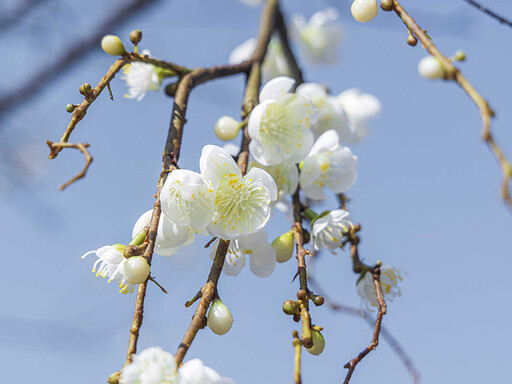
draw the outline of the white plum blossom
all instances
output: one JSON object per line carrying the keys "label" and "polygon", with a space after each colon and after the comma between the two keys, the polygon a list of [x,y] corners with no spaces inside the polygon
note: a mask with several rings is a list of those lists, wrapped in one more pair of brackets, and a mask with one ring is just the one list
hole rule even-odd
{"label": "white plum blossom", "polygon": [[339,22],[339,16],[336,8],[330,8],[326,10],[314,13],[308,23],[302,15],[294,15],[290,27],[294,40],[298,41],[304,53],[305,58],[312,63],[330,63],[335,62],[338,58],[338,49],[343,37],[343,32]]}
{"label": "white plum blossom", "polygon": [[[188,245],[193,242],[195,233],[189,226],[178,226],[172,221],[162,212],[160,217],[154,251],[161,256],[171,256],[182,246]],[[145,226],[149,224],[152,214],[152,210],[149,210],[139,217],[132,230],[132,238],[134,238],[143,230]]]}
{"label": "white plum blossom", "polygon": [[113,280],[119,284],[120,291],[118,292],[125,294],[132,293],[136,285],[129,283],[123,273],[123,265],[126,261],[123,255],[123,253],[125,246],[121,244],[104,246],[94,251],[89,251],[82,256],[82,260],[90,254],[95,254],[98,258],[94,264],[92,270],[93,273],[104,278],[108,278],[108,284]]}
{"label": "white plum blossom", "polygon": [[249,146],[252,156],[261,164],[265,166],[279,164],[284,162],[297,163],[306,157],[312,147],[314,139],[312,130],[317,120],[317,112],[310,100],[303,96],[289,93],[295,82],[292,78],[282,76],[269,81],[262,89],[260,95],[260,102],[251,113],[248,123],[248,133],[251,139]]}
{"label": "white plum blossom", "polygon": [[189,226],[198,231],[206,228],[212,219],[215,194],[210,182],[206,180],[198,173],[191,171],[182,169],[178,169],[170,173],[163,187],[160,196],[161,208],[166,217],[179,226]]}
{"label": "white plum blossom", "polygon": [[347,115],[341,103],[333,96],[329,95],[324,87],[316,83],[303,83],[297,87],[296,94],[304,96],[310,99],[312,103],[318,112],[318,119],[314,129],[315,136],[318,137],[324,132],[333,129],[337,131],[340,136],[348,129],[348,120]]}
{"label": "white plum blossom", "polygon": [[203,149],[200,161],[201,176],[208,181],[215,192],[215,196],[213,217],[208,228],[211,234],[227,240],[232,240],[242,236],[262,229],[270,217],[271,211],[271,203],[277,199],[277,187],[275,182],[269,174],[260,168],[251,168],[246,175],[242,177],[241,171],[231,156],[222,148],[212,145],[207,145]]}
{"label": "white plum blossom", "polygon": [[336,100],[343,108],[349,121],[344,130],[338,131],[341,141],[347,143],[355,143],[366,137],[368,134],[367,120],[376,116],[381,112],[382,108],[381,102],[374,96],[370,94],[367,94],[358,89],[348,89],[337,96]]}
{"label": "white plum blossom", "polygon": [[[383,294],[386,301],[392,301],[393,298],[401,295],[401,291],[397,285],[399,281],[402,281],[402,272],[399,270],[389,265],[380,266],[380,282]],[[363,301],[364,309],[371,310],[370,306],[374,307],[378,307],[377,299],[377,295],[371,272],[366,272],[357,283],[357,292]]]}
{"label": "white plum blossom", "polygon": [[[125,65],[123,69],[122,79],[125,80],[128,87],[128,93],[124,95],[127,98],[134,98],[138,101],[141,101],[148,91],[157,91],[160,87],[162,79],[158,70],[154,65],[146,63],[136,62]],[[150,52],[148,50],[144,50],[141,54],[150,56]]]}
{"label": "white plum blossom", "polygon": [[334,254],[336,249],[341,247],[345,232],[349,231],[352,225],[349,214],[347,211],[341,209],[337,209],[331,211],[325,215],[318,218],[313,222],[311,233],[312,242],[314,249],[318,251],[323,248],[327,248]]}
{"label": "white plum blossom", "polygon": [[178,370],[179,380],[179,384],[234,384],[234,381],[229,378],[222,377],[215,371],[211,368],[204,365],[200,359],[193,359],[184,363],[182,367]]}
{"label": "white plum blossom", "polygon": [[174,356],[158,347],[152,347],[146,349],[137,355],[133,355],[133,361],[122,368],[119,380],[120,384],[179,384],[183,382],[178,380],[178,375],[176,371],[176,362]]}
{"label": "white plum blossom", "polygon": [[307,158],[302,163],[299,180],[301,188],[306,196],[315,200],[321,200],[325,198],[324,187],[328,187],[333,193],[341,193],[346,191],[355,183],[357,176],[355,168],[357,163],[357,157],[353,155],[350,148],[339,145],[339,135],[333,130],[329,130],[321,135],[315,143]]}
{"label": "white plum blossom", "polygon": [[[261,230],[230,242],[223,267],[223,273],[233,276],[238,275],[245,265],[245,261],[246,256],[250,256],[250,268],[253,273],[260,277],[267,277],[271,275],[275,267],[276,261],[276,253],[274,249],[267,239],[268,236],[266,230]],[[217,240],[212,246],[210,258],[214,259],[219,241]]]}
{"label": "white plum blossom", "polygon": [[[292,72],[284,54],[282,46],[278,38],[272,38],[267,48],[267,52],[261,68],[262,82],[265,83],[274,78],[280,76],[290,76]],[[254,52],[257,44],[257,38],[251,38],[233,49],[228,59],[228,64],[238,64],[250,58]]]}

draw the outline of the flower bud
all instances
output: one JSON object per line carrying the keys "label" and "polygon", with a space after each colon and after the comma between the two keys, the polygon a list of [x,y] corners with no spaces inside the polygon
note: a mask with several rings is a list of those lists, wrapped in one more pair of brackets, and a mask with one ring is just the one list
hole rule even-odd
{"label": "flower bud", "polygon": [[126,52],[125,48],[119,37],[118,37],[114,35],[107,35],[102,38],[101,45],[102,49],[108,54],[113,56],[117,56],[122,55]]}
{"label": "flower bud", "polygon": [[232,325],[233,321],[232,315],[227,307],[222,303],[220,299],[213,300],[213,302],[209,310],[207,318],[207,325],[215,334],[222,335],[226,334],[230,329]]}
{"label": "flower bud", "polygon": [[291,230],[278,237],[272,242],[272,246],[276,253],[276,261],[281,263],[285,262],[291,258],[293,253],[294,242],[293,235]]}
{"label": "flower bud", "polygon": [[222,140],[227,141],[234,139],[237,135],[240,127],[240,123],[233,118],[228,116],[224,116],[220,118],[217,121],[214,126],[214,131],[217,137]]}
{"label": "flower bud", "polygon": [[71,113],[75,110],[76,106],[72,104],[67,104],[66,107],[65,106],[67,112],[70,113]]}
{"label": "flower bud", "polygon": [[411,46],[416,46],[417,44],[417,39],[414,35],[410,34],[409,34],[406,40],[406,43]]}
{"label": "flower bud", "polygon": [[461,50],[457,50],[453,58],[454,61],[465,61],[466,59],[466,54]]}
{"label": "flower bud", "polygon": [[140,284],[145,282],[149,275],[150,271],[149,265],[144,257],[140,256],[135,256],[124,260],[121,268],[121,272],[128,283],[133,284]]}
{"label": "flower bud", "polygon": [[436,79],[444,77],[444,69],[441,63],[435,57],[431,56],[427,56],[419,61],[418,66],[418,70],[419,74],[425,78],[430,79]]}
{"label": "flower bud", "polygon": [[378,12],[378,6],[376,0],[356,0],[352,3],[351,10],[352,14],[355,19],[360,22],[368,22],[376,16]]}
{"label": "flower bud", "polygon": [[380,6],[382,10],[386,11],[390,11],[393,10],[394,6],[394,4],[393,0],[381,0]]}
{"label": "flower bud", "polygon": [[325,341],[323,335],[318,331],[313,329],[312,331],[311,331],[313,344],[311,348],[306,348],[306,350],[310,353],[314,355],[318,355],[322,353],[325,347]]}
{"label": "flower bud", "polygon": [[79,88],[79,92],[86,97],[88,97],[90,94],[92,90],[92,88],[90,84],[88,83],[83,83]]}
{"label": "flower bud", "polygon": [[136,45],[140,42],[142,38],[142,34],[141,30],[133,30],[130,34],[130,41],[135,45]]}
{"label": "flower bud", "polygon": [[283,311],[288,315],[293,315],[298,313],[300,309],[299,306],[299,305],[296,301],[288,300],[283,303]]}

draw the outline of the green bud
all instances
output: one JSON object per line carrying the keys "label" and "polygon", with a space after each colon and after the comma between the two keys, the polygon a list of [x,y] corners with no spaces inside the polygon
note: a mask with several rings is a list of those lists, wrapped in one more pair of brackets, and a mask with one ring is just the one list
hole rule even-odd
{"label": "green bud", "polygon": [[88,97],[90,94],[92,90],[92,89],[91,85],[88,83],[84,83],[80,86],[79,91],[80,93],[86,97]]}
{"label": "green bud", "polygon": [[314,355],[318,355],[322,353],[325,347],[325,341],[323,335],[318,331],[313,329],[312,331],[311,331],[313,344],[311,348],[306,348],[306,349],[309,353]]}
{"label": "green bud", "polygon": [[292,231],[290,230],[275,239],[272,243],[272,245],[276,253],[276,260],[281,263],[285,262],[291,258],[293,253],[294,242],[293,235]]}
{"label": "green bud", "polygon": [[463,51],[459,50],[457,50],[453,58],[453,60],[458,61],[465,61],[466,59],[466,55]]}
{"label": "green bud", "polygon": [[142,38],[142,34],[141,30],[133,30],[130,34],[130,41],[135,45],[136,45],[140,42]]}
{"label": "green bud", "polygon": [[66,107],[65,106],[67,112],[70,113],[71,113],[75,110],[76,106],[72,104],[67,104]]}
{"label": "green bud", "polygon": [[288,300],[283,303],[283,311],[288,315],[293,315],[298,313],[300,309],[299,305],[296,301]]}
{"label": "green bud", "polygon": [[209,310],[207,318],[207,325],[215,334],[222,335],[226,334],[230,329],[232,325],[233,321],[232,315],[227,307],[222,303],[220,299],[213,300],[213,302]]}
{"label": "green bud", "polygon": [[124,46],[120,39],[117,36],[113,35],[107,35],[102,38],[101,45],[102,49],[108,54],[114,56],[118,56],[123,55],[126,51]]}

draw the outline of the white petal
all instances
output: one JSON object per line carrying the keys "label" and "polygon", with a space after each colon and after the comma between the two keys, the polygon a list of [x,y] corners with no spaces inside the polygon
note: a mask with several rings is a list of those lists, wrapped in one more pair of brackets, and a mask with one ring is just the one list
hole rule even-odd
{"label": "white petal", "polygon": [[[332,177],[331,179],[331,183],[329,186],[331,190],[335,193],[341,193],[346,191],[353,186],[356,181],[357,177],[357,173],[353,167],[348,169],[332,169],[330,172]],[[307,196],[313,198],[315,197],[309,196]]]}
{"label": "white petal", "polygon": [[310,151],[309,156],[311,156],[322,152],[331,151],[335,151],[339,146],[339,136],[335,130],[328,130],[321,135],[317,140]]}
{"label": "white petal", "polygon": [[268,103],[261,103],[263,104],[258,104],[252,111],[249,118],[248,123],[248,134],[251,139],[255,140],[258,138],[258,134],[260,125],[261,118],[264,111],[266,110]]}
{"label": "white petal", "polygon": [[322,200],[326,198],[326,196],[324,192],[323,193],[323,188],[315,184],[310,185],[303,188],[302,189],[304,193],[308,198],[316,200]]}
{"label": "white petal", "polygon": [[320,98],[327,97],[327,93],[324,87],[319,84],[315,83],[304,83],[300,85],[299,85],[296,90],[296,94],[298,94],[308,98],[312,100],[315,98]]}
{"label": "white petal", "polygon": [[152,210],[148,210],[148,211],[141,215],[135,224],[132,231],[132,238],[133,238],[144,229],[145,226],[148,225],[152,215]]}
{"label": "white petal", "polygon": [[295,83],[295,80],[289,77],[285,76],[281,76],[273,79],[266,83],[261,90],[259,98],[260,102],[267,100],[274,100],[284,95],[290,91]]}
{"label": "white petal", "polygon": [[207,145],[203,148],[200,160],[200,165],[201,175],[207,180],[211,182],[215,188],[217,187],[219,182],[229,174],[234,174],[239,177],[241,177],[241,173],[239,168],[231,156],[224,150],[220,147],[213,145]]}
{"label": "white petal", "polygon": [[[266,277],[270,276],[275,268],[276,261],[275,254],[275,250],[274,253],[270,253],[270,257],[267,260],[264,265],[258,267],[252,257],[250,259],[250,268],[252,272],[256,275],[260,277]],[[270,247],[273,249],[271,246]]]}
{"label": "white petal", "polygon": [[233,49],[229,56],[228,61],[229,64],[238,64],[244,61],[249,59],[252,55],[256,47],[257,42],[255,38],[251,38]]}
{"label": "white petal", "polygon": [[264,187],[269,191],[269,197],[271,201],[275,201],[278,195],[278,191],[277,186],[273,178],[265,171],[259,168],[254,167],[249,170],[249,171],[243,179],[245,183],[250,184],[261,182]]}

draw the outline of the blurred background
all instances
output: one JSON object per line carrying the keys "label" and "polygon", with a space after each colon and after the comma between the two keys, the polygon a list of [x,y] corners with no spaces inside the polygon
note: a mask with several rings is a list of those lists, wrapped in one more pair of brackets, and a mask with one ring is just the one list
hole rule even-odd
{"label": "blurred background", "polygon": [[[124,98],[125,84],[118,76],[112,83],[114,101],[102,93],[72,135],[71,142],[89,142],[94,161],[87,176],[61,193],[57,188],[83,168],[83,156],[76,150],[64,150],[56,160],[49,161],[46,140],[58,141],[70,118],[64,105],[82,102],[77,88],[86,81],[95,86],[114,60],[100,49],[99,40],[104,33],[116,33],[128,48],[130,30],[143,30],[142,49],[149,49],[152,55],[190,67],[225,64],[232,48],[258,33],[259,10],[233,0],[134,0],[128,1],[4,0],[0,6],[0,49],[4,52],[0,67],[0,230],[3,240],[3,266],[0,270],[0,362],[4,382],[77,383],[103,382],[124,363],[136,295],[119,295],[117,287],[90,273],[94,258],[81,260],[80,255],[104,245],[129,242],[133,224],[141,214],[152,207],[173,102],[162,91],[150,93],[140,102]],[[395,14],[380,11],[372,23],[359,24],[350,16],[350,1],[284,1],[283,10],[288,19],[296,12],[309,18],[315,11],[333,6],[339,10],[345,36],[336,65],[303,67],[306,80],[327,84],[334,95],[354,86],[380,98],[384,112],[371,122],[371,136],[351,148],[359,159],[357,184],[349,191],[351,219],[362,224],[360,254],[369,264],[379,260],[408,272],[401,286],[402,296],[389,303],[384,323],[421,373],[422,382],[503,382],[508,375],[512,354],[510,347],[509,266],[512,217],[498,196],[502,173],[480,137],[481,123],[476,107],[455,84],[425,80],[417,74],[417,63],[427,52],[420,47],[407,47],[405,28]],[[292,282],[297,265],[294,257],[265,279],[257,278],[246,267],[238,277],[222,276],[218,291],[235,318],[233,328],[226,336],[215,336],[208,328],[200,332],[185,359],[197,357],[220,373],[244,384],[292,382],[293,363],[292,330],[300,327],[281,311],[282,301],[295,297],[299,282]],[[507,154],[512,157],[510,46],[512,31],[459,0],[403,1],[404,6],[448,57],[461,48],[469,58],[459,66],[497,112],[491,128]],[[205,282],[211,263],[202,237],[194,245],[167,259],[155,255],[152,273],[170,293],[165,295],[152,283],[149,288],[138,350],[157,344],[174,353],[195,310],[183,306]],[[311,309],[313,322],[325,328],[326,350],[319,357],[303,353],[303,383],[340,383],[346,372],[342,366],[369,343],[373,330],[364,319],[324,307]],[[213,124],[222,115],[239,116],[244,78],[239,76],[205,84],[192,91],[179,166],[197,171],[201,148],[208,143],[223,145],[213,134]],[[325,252],[314,265],[314,276],[332,300],[357,308],[361,307],[347,251],[335,255]],[[366,357],[356,369],[351,383],[411,383],[411,375],[384,339],[377,350]],[[277,212],[267,227],[271,238],[286,231],[290,224]],[[485,5],[512,19],[512,3],[502,0],[485,0]]]}

